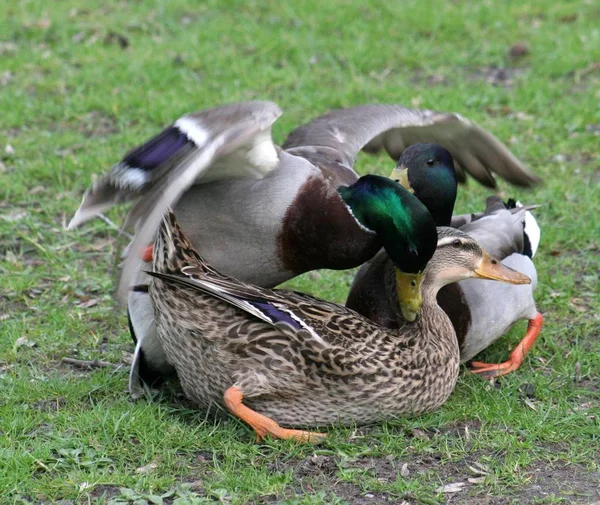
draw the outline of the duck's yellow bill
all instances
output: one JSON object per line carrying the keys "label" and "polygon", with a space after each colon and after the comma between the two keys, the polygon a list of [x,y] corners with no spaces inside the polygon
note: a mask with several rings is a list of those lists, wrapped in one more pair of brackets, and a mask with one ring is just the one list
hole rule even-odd
{"label": "duck's yellow bill", "polygon": [[483,257],[478,268],[475,269],[475,277],[478,278],[500,281],[512,284],[530,284],[531,280],[529,277],[515,270],[504,265],[494,258],[490,256],[487,252],[483,251]]}
{"label": "duck's yellow bill", "polygon": [[414,192],[408,180],[408,170],[404,165],[399,165],[394,168],[390,175],[390,179],[391,179],[397,182],[410,192],[412,193]]}
{"label": "duck's yellow bill", "polygon": [[423,301],[421,293],[421,286],[422,274],[409,274],[396,269],[395,275],[396,277],[396,287],[398,300],[402,315],[407,321],[411,322],[415,320],[421,308]]}

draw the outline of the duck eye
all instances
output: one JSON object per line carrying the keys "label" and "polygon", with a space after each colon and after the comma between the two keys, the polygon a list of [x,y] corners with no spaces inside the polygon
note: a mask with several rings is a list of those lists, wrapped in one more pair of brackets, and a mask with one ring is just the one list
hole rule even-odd
{"label": "duck eye", "polygon": [[426,161],[426,164],[429,166],[433,166],[435,163],[435,159],[431,158]]}
{"label": "duck eye", "polygon": [[415,280],[412,280],[410,284],[411,284],[411,287],[415,288],[416,286],[417,285]]}
{"label": "duck eye", "polygon": [[461,246],[461,241],[459,239],[455,239],[452,244],[452,245],[457,247]]}

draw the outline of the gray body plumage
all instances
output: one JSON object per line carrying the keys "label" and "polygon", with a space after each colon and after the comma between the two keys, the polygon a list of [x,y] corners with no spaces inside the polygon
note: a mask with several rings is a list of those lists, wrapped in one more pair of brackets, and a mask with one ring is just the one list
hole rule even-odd
{"label": "gray body plumage", "polygon": [[507,333],[509,329],[519,321],[533,319],[537,313],[533,293],[537,285],[537,272],[533,262],[529,257],[518,253],[513,253],[502,261],[502,263],[528,276],[532,281],[530,285],[515,286],[484,280],[463,280],[459,284],[471,314],[471,324],[461,347],[461,362],[465,362],[471,359],[486,348],[492,343]]}
{"label": "gray body plumage", "polygon": [[459,286],[462,291],[471,314],[471,324],[461,346],[461,362],[468,361],[506,333],[514,325],[521,320],[534,318],[537,312],[533,295],[537,285],[537,272],[532,259],[522,253],[524,246],[523,224],[525,219],[525,209],[515,212],[505,209],[501,201],[486,208],[486,213],[490,214],[464,226],[460,229],[471,236],[494,257],[502,259],[502,263],[530,277],[532,281],[529,285],[515,286],[489,281],[481,281],[477,283],[472,280],[460,281]]}

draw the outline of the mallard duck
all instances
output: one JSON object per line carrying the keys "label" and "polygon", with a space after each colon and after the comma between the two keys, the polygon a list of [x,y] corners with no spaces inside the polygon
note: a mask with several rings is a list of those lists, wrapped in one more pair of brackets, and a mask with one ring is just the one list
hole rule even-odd
{"label": "mallard duck", "polygon": [[[499,280],[516,284],[528,283],[529,279],[488,256],[473,239],[460,231],[449,228],[438,228],[436,251],[422,274],[422,308],[416,320],[396,330],[385,329],[345,307],[299,293],[257,287],[221,274],[206,263],[176,225],[174,214],[170,213],[164,218],[155,242],[152,277],[149,292],[154,307],[157,333],[170,361],[175,366],[185,394],[198,405],[221,404],[253,428],[259,440],[266,436],[315,442],[323,439],[324,434],[281,427],[322,426],[334,423],[370,423],[398,415],[423,413],[439,407],[453,390],[458,374],[459,350],[452,323],[436,303],[436,292],[447,283],[473,277]],[[414,229],[428,228],[429,221],[422,216],[409,217]],[[411,196],[397,185],[396,191],[405,203]]]}
{"label": "mallard duck", "polygon": [[[374,209],[362,208],[363,219],[355,219],[354,210],[341,196],[336,188],[351,185],[359,179],[352,166],[360,149],[375,152],[383,148],[396,160],[409,144],[422,140],[442,142],[459,160],[458,177],[464,179],[466,171],[485,185],[494,186],[493,171],[514,184],[528,186],[538,180],[494,136],[458,114],[410,109],[393,105],[371,105],[333,111],[293,131],[280,149],[271,140],[271,126],[281,113],[278,106],[269,102],[244,102],[185,115],[149,141],[130,152],[88,190],[69,227],[77,226],[116,203],[132,200],[138,201],[129,213],[128,223],[136,223],[136,235],[123,266],[119,292],[122,297],[129,295],[128,309],[137,344],[133,363],[131,385],[137,383],[138,361],[151,360],[141,367],[149,373],[144,378],[151,382],[168,367],[153,330],[154,326],[147,318],[149,300],[146,293],[128,290],[133,277],[137,283],[144,281],[138,274],[145,248],[152,240],[161,215],[167,206],[172,206],[184,230],[208,262],[226,274],[265,287],[271,287],[302,273],[319,268],[344,269],[358,266],[373,256],[382,246],[381,236],[365,223]],[[416,276],[404,276],[404,293],[408,296],[419,291],[410,287]],[[415,299],[407,298],[404,304],[416,306]]]}
{"label": "mallard duck", "polygon": [[[524,273],[533,280],[528,286],[513,286],[492,282],[476,282],[469,280],[446,286],[438,293],[438,302],[452,321],[459,343],[462,363],[468,361],[503,335],[518,321],[525,319],[529,321],[527,333],[506,362],[495,364],[471,362],[470,370],[484,377],[491,378],[506,374],[518,368],[541,331],[543,317],[536,309],[533,292],[537,284],[537,274],[532,259],[539,242],[539,228],[528,208],[518,208],[513,202],[508,209],[498,197],[488,197],[485,213],[478,215],[452,216],[456,194],[456,181],[451,154],[439,145],[419,144],[406,151],[391,177],[405,185],[429,209],[438,226],[451,224],[469,235],[504,264]],[[396,328],[404,324],[403,317],[397,306],[392,270],[383,250],[360,269],[353,282],[346,302],[347,306],[385,327]]]}

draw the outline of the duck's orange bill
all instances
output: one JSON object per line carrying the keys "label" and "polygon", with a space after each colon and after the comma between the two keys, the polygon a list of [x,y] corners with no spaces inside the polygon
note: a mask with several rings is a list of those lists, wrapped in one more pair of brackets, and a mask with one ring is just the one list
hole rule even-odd
{"label": "duck's orange bill", "polygon": [[151,262],[153,258],[153,245],[150,245],[144,249],[144,251],[142,255],[142,258],[144,262]]}
{"label": "duck's orange bill", "polygon": [[531,280],[529,277],[515,270],[504,265],[494,258],[490,256],[487,252],[483,251],[483,257],[478,268],[475,269],[475,277],[478,278],[500,281],[512,284],[530,284]]}

